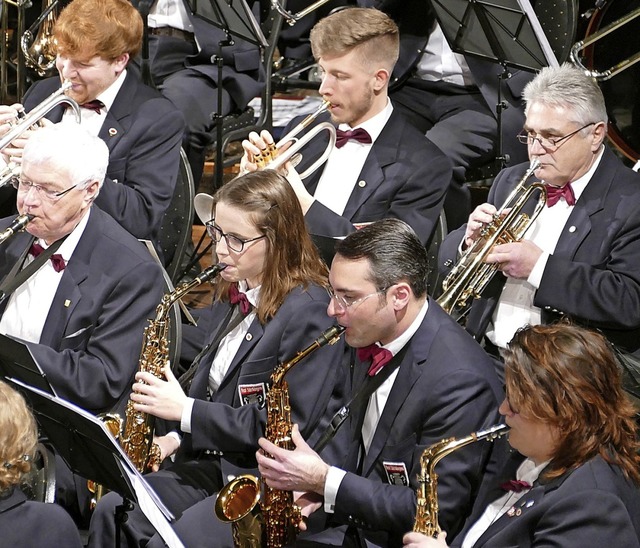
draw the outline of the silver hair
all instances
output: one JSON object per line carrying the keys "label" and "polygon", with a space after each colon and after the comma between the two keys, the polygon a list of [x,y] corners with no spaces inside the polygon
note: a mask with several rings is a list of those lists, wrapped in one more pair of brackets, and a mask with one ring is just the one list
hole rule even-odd
{"label": "silver hair", "polygon": [[109,160],[109,151],[104,141],[88,132],[78,124],[65,122],[40,128],[28,139],[23,152],[23,162],[33,165],[47,164],[66,171],[72,184],[88,187],[91,182],[98,181],[101,188],[105,177]]}
{"label": "silver hair", "polygon": [[525,115],[532,103],[540,103],[546,106],[567,108],[572,114],[572,121],[579,125],[584,125],[594,122],[602,122],[607,123],[608,119],[604,97],[596,81],[581,70],[569,63],[565,63],[558,67],[544,67],[533,80],[528,83],[524,89],[523,96],[526,104]]}

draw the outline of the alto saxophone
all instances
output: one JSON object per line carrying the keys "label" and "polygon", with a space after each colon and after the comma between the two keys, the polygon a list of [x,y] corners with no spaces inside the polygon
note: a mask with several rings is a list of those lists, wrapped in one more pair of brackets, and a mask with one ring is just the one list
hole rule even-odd
{"label": "alto saxophone", "polygon": [[[228,265],[220,263],[209,267],[193,280],[182,284],[171,292],[164,295],[156,310],[156,316],[144,330],[142,347],[138,368],[138,372],[148,372],[159,378],[164,378],[164,369],[169,359],[169,331],[170,323],[169,314],[173,305],[196,287],[218,275]],[[101,417],[108,429],[119,441],[122,448],[138,471],[142,473],[153,466],[160,463],[161,455],[159,446],[153,442],[155,416],[134,410],[134,402],[129,398],[125,412],[124,431],[122,431],[122,418],[116,414],[106,414]],[[90,480],[87,485],[94,496],[91,501],[91,507],[95,507],[103,492],[103,487]]]}
{"label": "alto saxophone", "polygon": [[[277,490],[269,487],[264,480],[259,480],[253,475],[242,475],[235,478],[220,491],[215,504],[215,513],[220,520],[232,523],[234,544],[238,548],[256,548],[261,547],[280,548],[294,541],[298,531],[298,525],[301,519],[300,508],[293,503],[293,492]],[[299,352],[290,360],[277,366],[271,375],[270,381],[271,387],[266,397],[267,407],[267,420],[265,437],[279,447],[291,450],[295,448],[291,439],[292,424],[288,385],[284,376],[294,365],[319,348],[328,344],[335,344],[346,328],[336,324],[323,332],[310,346]]]}
{"label": "alto saxophone", "polygon": [[435,538],[441,531],[438,521],[437,475],[435,471],[435,466],[442,458],[467,445],[482,440],[493,441],[510,431],[506,424],[497,424],[485,430],[479,431],[457,440],[453,438],[446,438],[425,449],[421,457],[421,471],[418,477],[417,502],[416,515],[413,530]]}

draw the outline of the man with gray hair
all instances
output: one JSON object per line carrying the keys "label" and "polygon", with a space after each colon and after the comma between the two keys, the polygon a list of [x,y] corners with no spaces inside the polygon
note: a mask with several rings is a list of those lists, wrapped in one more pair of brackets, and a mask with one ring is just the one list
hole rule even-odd
{"label": "man with gray hair", "polygon": [[[607,130],[607,114],[602,93],[596,82],[572,65],[566,64],[559,67],[545,67],[524,89],[526,123],[518,139],[527,146],[530,160],[540,162],[534,172],[535,178],[546,185],[547,198],[540,214],[528,229],[521,241],[493,246],[485,262],[497,264],[499,271],[478,300],[474,301],[467,318],[466,328],[479,340],[484,340],[486,350],[496,356],[500,348],[505,348],[517,329],[527,324],[549,324],[564,316],[586,327],[600,329],[610,340],[630,352],[640,354],[640,219],[640,175],[625,166],[604,143]],[[448,235],[441,247],[439,261],[443,270],[454,264],[460,251],[473,244],[526,171],[530,164],[522,164],[502,171],[493,183],[487,203],[480,205],[472,212],[466,225]],[[537,190],[522,209],[531,214],[539,194]]]}
{"label": "man with gray hair", "polygon": [[[23,232],[17,233],[0,247],[0,274],[2,297],[0,304],[0,333],[24,341],[59,396],[95,413],[109,411],[126,403],[139,358],[144,328],[161,299],[163,284],[161,269],[142,244],[93,203],[103,182],[108,162],[108,150],[103,141],[75,124],[59,124],[46,127],[34,133],[25,146],[21,176],[15,182],[18,213],[33,216]],[[27,268],[30,274],[17,286],[12,282]],[[0,230],[7,228],[13,219],[0,220]]]}

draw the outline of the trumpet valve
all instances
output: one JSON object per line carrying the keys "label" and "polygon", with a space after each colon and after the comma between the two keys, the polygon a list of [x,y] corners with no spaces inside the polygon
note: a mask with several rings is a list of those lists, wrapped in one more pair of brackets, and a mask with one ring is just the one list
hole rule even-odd
{"label": "trumpet valve", "polygon": [[266,148],[264,149],[258,154],[254,156],[254,162],[259,169],[263,169],[276,157],[277,149],[275,143],[268,143]]}

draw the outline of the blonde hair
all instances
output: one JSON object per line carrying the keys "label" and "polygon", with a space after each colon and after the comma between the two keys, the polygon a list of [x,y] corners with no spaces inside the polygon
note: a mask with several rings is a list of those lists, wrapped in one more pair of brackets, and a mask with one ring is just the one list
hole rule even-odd
{"label": "blonde hair", "polygon": [[37,429],[35,420],[22,395],[12,388],[5,382],[0,381],[0,491],[4,491],[10,487],[19,483],[22,476],[30,470],[37,442]]}

